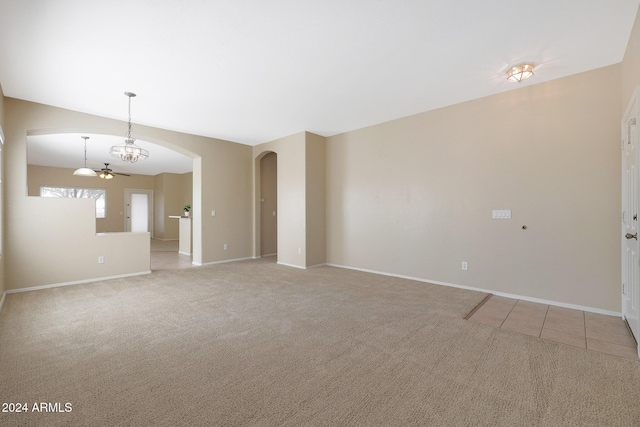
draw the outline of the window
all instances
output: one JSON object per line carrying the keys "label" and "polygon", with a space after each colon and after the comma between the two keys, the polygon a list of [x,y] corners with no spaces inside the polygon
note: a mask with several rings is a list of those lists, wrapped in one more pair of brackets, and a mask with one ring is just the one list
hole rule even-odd
{"label": "window", "polygon": [[96,202],[96,218],[106,218],[106,189],[86,188],[60,187],[54,187],[42,186],[40,189],[40,197],[55,197],[78,198],[93,198]]}

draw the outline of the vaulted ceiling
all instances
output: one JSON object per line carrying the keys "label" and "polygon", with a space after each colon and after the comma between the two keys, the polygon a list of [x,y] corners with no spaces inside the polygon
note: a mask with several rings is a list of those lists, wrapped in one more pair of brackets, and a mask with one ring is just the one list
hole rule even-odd
{"label": "vaulted ceiling", "polygon": [[[254,145],[305,130],[328,136],[381,122],[621,62],[640,0],[536,1],[490,0],[271,0],[120,0],[98,1],[47,0],[0,0],[0,82],[6,96],[122,120],[127,120],[127,99],[122,92],[135,91],[131,119],[136,123]],[[505,73],[509,67],[529,60],[536,65],[536,76],[520,85],[506,82]]]}

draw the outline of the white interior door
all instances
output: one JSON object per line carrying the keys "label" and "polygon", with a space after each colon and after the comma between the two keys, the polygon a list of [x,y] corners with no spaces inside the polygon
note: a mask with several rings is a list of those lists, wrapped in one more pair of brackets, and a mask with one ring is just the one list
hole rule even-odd
{"label": "white interior door", "polygon": [[125,189],[126,214],[125,223],[125,231],[130,232],[149,232],[153,235],[153,190],[139,190]]}
{"label": "white interior door", "polygon": [[149,203],[149,199],[148,194],[136,193],[131,194],[131,232],[142,232],[149,231],[149,211],[148,207]]}
{"label": "white interior door", "polygon": [[[638,240],[639,202],[638,193],[639,189],[638,182],[638,145],[637,118],[640,86],[634,92],[634,93],[622,121],[622,282],[622,310],[623,316],[627,321],[637,341],[640,340],[640,268],[638,256],[640,249]],[[640,356],[640,345],[638,351]]]}

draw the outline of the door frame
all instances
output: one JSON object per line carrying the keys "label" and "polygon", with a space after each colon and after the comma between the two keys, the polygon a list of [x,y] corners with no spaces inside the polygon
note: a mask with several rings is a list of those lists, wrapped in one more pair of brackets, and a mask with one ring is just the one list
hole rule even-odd
{"label": "door frame", "polygon": [[153,210],[154,204],[154,191],[150,189],[134,189],[124,188],[124,204],[125,210],[124,223],[125,221],[124,228],[125,232],[131,232],[131,223],[130,219],[131,211],[130,213],[131,195],[134,194],[147,194],[149,206],[148,207],[148,217],[149,230],[151,238],[155,237],[154,236],[154,214]]}
{"label": "door frame", "polygon": [[[637,129],[637,123],[640,112],[640,85],[634,89],[629,103],[621,120],[621,177],[622,197],[621,204],[622,208],[621,223],[621,267],[622,271],[621,302],[622,317],[636,334],[634,338],[636,339],[638,355],[640,356],[640,289],[640,266],[638,262],[634,262],[632,273],[628,274],[627,266],[630,261],[627,256],[627,251],[629,240],[624,236],[628,229],[627,222],[632,221],[632,215],[638,215],[640,212],[626,212],[626,206],[630,196],[627,194],[625,158],[627,156],[626,145],[630,143],[631,133],[631,126],[635,126],[633,137],[635,141],[635,160],[636,170],[640,169],[640,142],[638,138],[640,134]],[[636,172],[635,177],[635,193],[631,197],[640,202],[640,183]],[[636,238],[634,242],[636,254],[640,253],[640,241]],[[630,316],[628,304],[635,306],[634,313]],[[631,281],[636,282],[634,287]],[[639,229],[635,227],[636,234]]]}

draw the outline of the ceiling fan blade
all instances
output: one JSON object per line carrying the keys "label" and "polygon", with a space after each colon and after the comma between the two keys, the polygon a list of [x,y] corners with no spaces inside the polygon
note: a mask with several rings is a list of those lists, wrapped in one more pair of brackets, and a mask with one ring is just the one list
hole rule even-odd
{"label": "ceiling fan blade", "polygon": [[129,174],[115,172],[110,172],[115,175],[128,176],[132,176]]}

